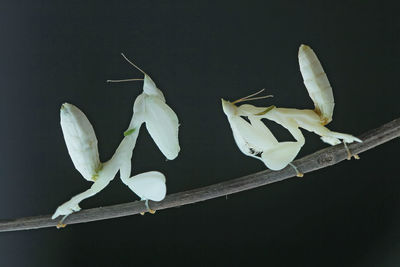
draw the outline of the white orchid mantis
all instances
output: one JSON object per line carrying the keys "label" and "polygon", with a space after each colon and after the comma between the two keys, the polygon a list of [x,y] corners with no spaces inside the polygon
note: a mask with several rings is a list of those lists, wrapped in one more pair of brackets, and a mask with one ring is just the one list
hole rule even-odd
{"label": "white orchid mantis", "polygon": [[[351,135],[331,131],[324,126],[332,120],[334,101],[332,89],[325,73],[318,59],[312,49],[305,45],[301,45],[299,49],[299,60],[300,70],[303,77],[306,88],[315,105],[315,110],[306,109],[302,110],[289,108],[276,108],[275,106],[263,107],[257,107],[247,104],[242,105],[238,107],[235,104],[246,101],[269,97],[270,96],[254,97],[265,89],[251,95],[231,102],[222,99],[223,110],[227,117],[233,132],[234,138],[240,150],[246,155],[259,159],[269,168],[273,170],[281,170],[289,164],[296,170],[298,176],[303,176],[292,163],[291,164],[305,142],[304,137],[299,128],[302,128],[315,133],[321,136],[321,140],[331,145],[339,144],[342,140],[348,154],[348,160],[353,156],[358,160],[358,155],[352,155],[348,149],[346,143],[359,142],[363,141]],[[276,138],[261,120],[264,118],[273,121],[281,125],[289,131],[296,141],[286,142],[278,142]],[[247,122],[243,117],[247,117],[250,122]]]}
{"label": "white orchid mantis", "polygon": [[86,180],[94,182],[90,189],[73,197],[72,199],[58,207],[52,217],[53,220],[59,216],[64,216],[60,222],[59,227],[65,226],[62,221],[70,214],[80,210],[79,203],[83,200],[96,194],[106,187],[119,171],[121,180],[144,201],[149,212],[154,213],[148,205],[148,200],[161,201],[166,195],[165,177],[161,172],[151,171],[130,177],[131,171],[131,158],[141,126],[144,122],[148,131],[163,154],[170,160],[176,158],[180,150],[178,138],[178,118],[172,109],[167,105],[163,94],[147,74],[131,62],[123,55],[125,59],[144,74],[144,79],[130,79],[117,81],[144,80],[143,93],[136,98],[133,108],[133,115],[129,127],[124,133],[124,137],[116,151],[110,160],[104,163],[100,163],[96,136],[92,126],[84,113],[72,104],[63,103],[60,114],[62,131],[68,150],[75,167]]}

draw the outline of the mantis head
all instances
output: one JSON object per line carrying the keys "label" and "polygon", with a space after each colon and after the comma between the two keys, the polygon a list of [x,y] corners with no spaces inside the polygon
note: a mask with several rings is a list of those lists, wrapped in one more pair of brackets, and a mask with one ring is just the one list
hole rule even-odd
{"label": "mantis head", "polygon": [[144,79],[143,92],[148,95],[155,96],[161,99],[165,102],[165,98],[161,90],[157,88],[157,87],[152,79],[146,73]]}
{"label": "mantis head", "polygon": [[221,98],[222,106],[224,113],[228,116],[232,116],[236,114],[237,113],[237,109],[236,105],[228,101]]}
{"label": "mantis head", "polygon": [[266,89],[261,89],[261,90],[257,92],[252,94],[245,97],[243,97],[232,102],[227,101],[223,99],[221,99],[222,101],[222,105],[224,113],[228,116],[238,115],[237,114],[237,106],[234,104],[242,102],[255,100],[267,98],[272,97],[274,96],[270,95],[263,96],[257,97],[253,97],[264,91]]}
{"label": "mantis head", "polygon": [[143,79],[139,78],[135,78],[116,80],[107,80],[107,82],[113,82],[111,83],[121,82],[138,81],[142,81],[144,82],[143,87],[143,91],[145,94],[158,97],[165,102],[165,98],[161,90],[157,88],[157,87],[154,82],[146,72],[145,72],[130,60],[122,53],[121,52],[121,56],[131,65],[138,70],[144,75]]}

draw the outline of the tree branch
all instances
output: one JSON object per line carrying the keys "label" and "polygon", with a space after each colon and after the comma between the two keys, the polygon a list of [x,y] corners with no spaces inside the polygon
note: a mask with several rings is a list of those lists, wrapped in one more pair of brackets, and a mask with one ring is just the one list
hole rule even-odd
{"label": "tree branch", "polygon": [[[163,201],[159,202],[150,201],[149,206],[154,210],[160,210],[190,204],[215,198],[247,190],[291,178],[296,176],[294,169],[289,166],[280,171],[273,171],[267,170],[231,180],[191,190],[168,195]],[[67,217],[64,222],[66,224],[72,224],[88,222],[132,215],[147,211],[145,204],[142,200],[133,202],[103,207],[82,210]],[[342,143],[341,144],[323,149],[293,162],[293,163],[303,174],[339,163],[347,158],[347,153]],[[366,151],[400,136],[400,117],[376,129],[369,131],[358,137],[364,141],[361,143],[353,143],[348,146],[352,153],[360,153]],[[51,220],[51,215],[43,215],[39,216],[0,221],[0,232],[35,229],[49,227],[53,227],[58,224],[58,220]]]}

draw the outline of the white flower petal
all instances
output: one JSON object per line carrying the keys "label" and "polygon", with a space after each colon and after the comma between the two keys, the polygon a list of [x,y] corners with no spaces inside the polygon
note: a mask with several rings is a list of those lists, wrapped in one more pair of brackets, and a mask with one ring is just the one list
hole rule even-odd
{"label": "white flower petal", "polygon": [[130,189],[138,195],[141,199],[146,200],[160,201],[164,199],[166,194],[166,186],[165,181],[166,183],[165,177],[162,173],[155,171],[148,172],[136,175],[128,179],[126,183]]}
{"label": "white flower petal", "polygon": [[98,142],[93,127],[83,112],[75,106],[71,104],[66,103],[62,105],[60,112],[61,126],[68,151],[75,167],[87,181],[93,181],[93,178],[101,168],[98,151]]}

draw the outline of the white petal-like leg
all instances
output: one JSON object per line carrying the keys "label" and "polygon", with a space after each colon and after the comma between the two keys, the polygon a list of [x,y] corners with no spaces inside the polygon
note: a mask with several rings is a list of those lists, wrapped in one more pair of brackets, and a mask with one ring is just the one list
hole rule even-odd
{"label": "white petal-like leg", "polygon": [[[278,170],[282,169],[292,162],[299,152],[301,148],[305,143],[305,139],[298,127],[298,124],[293,120],[288,117],[282,115],[274,109],[268,114],[268,119],[272,120],[279,124],[288,130],[296,140],[296,142],[280,142],[276,144],[271,148],[267,150],[263,151],[262,156],[263,161],[267,167],[273,170]],[[298,176],[303,175],[295,168]]]}
{"label": "white petal-like leg", "polygon": [[357,142],[361,142],[363,141],[358,138],[349,134],[342,133],[331,131],[330,132],[330,136],[335,137],[342,140],[347,143]]}
{"label": "white petal-like leg", "polygon": [[322,141],[331,145],[336,145],[341,143],[342,142],[339,140],[343,140],[344,146],[348,155],[348,159],[351,159],[352,155],[355,159],[359,159],[359,156],[356,154],[353,155],[350,151],[347,146],[346,143],[358,142],[363,142],[360,139],[349,134],[341,133],[332,131],[318,123],[299,119],[300,118],[296,118],[300,126],[301,127],[309,131],[314,132],[319,135],[320,135]]}
{"label": "white petal-like leg", "polygon": [[52,219],[58,218],[56,217],[63,215],[68,215],[72,213],[80,210],[79,203],[83,200],[92,196],[96,194],[106,187],[112,179],[107,179],[110,177],[102,177],[100,172],[98,180],[95,181],[91,187],[91,188],[75,196],[70,200],[59,206],[53,215]]}
{"label": "white petal-like leg", "polygon": [[96,194],[106,187],[109,183],[114,177],[118,170],[120,168],[121,179],[124,180],[129,178],[131,170],[131,161],[132,151],[135,145],[139,130],[140,124],[136,130],[122,140],[119,146],[113,156],[108,162],[104,163],[103,168],[98,174],[98,178],[91,187],[91,188],[75,196],[57,208],[56,212],[53,214],[52,219],[54,219],[62,215],[68,215],[72,213],[80,210],[79,203],[83,200],[92,196]]}
{"label": "white petal-like leg", "polygon": [[309,131],[314,132],[319,135],[321,136],[322,141],[332,145],[335,145],[340,143],[340,139],[347,143],[358,142],[363,142],[360,139],[349,134],[341,133],[332,131],[327,128],[326,127],[319,124],[314,124],[312,125],[308,124],[304,125],[305,124],[299,126]]}
{"label": "white petal-like leg", "polygon": [[334,145],[341,143],[339,139],[342,139],[343,141],[344,147],[347,153],[347,159],[350,160],[352,156],[353,157],[356,159],[360,159],[361,158],[357,155],[359,154],[352,154],[349,149],[346,143],[358,142],[362,142],[363,141],[351,135],[347,134],[339,133],[330,131],[329,136],[323,136],[322,135],[321,140],[329,144]]}
{"label": "white petal-like leg", "polygon": [[[284,168],[294,159],[305,142],[304,137],[299,129],[295,120],[292,120],[290,114],[288,114],[289,109],[281,110],[274,107],[264,108],[260,108],[245,104],[238,108],[228,101],[222,100],[223,110],[227,116],[232,129],[235,140],[238,146],[243,153],[249,156],[259,159],[269,168],[273,170],[279,170]],[[261,120],[263,117],[274,121],[286,128],[292,134],[296,140],[295,142],[279,142]],[[251,123],[249,123],[239,116],[247,116]],[[261,157],[256,156],[261,152]]]}
{"label": "white petal-like leg", "polygon": [[[293,161],[300,149],[304,143],[304,139],[300,131],[297,129],[290,128],[291,132],[295,133],[296,136],[300,142],[278,142],[277,140],[266,126],[261,122],[260,118],[249,116],[250,124],[239,116],[229,118],[229,119],[233,132],[235,140],[242,152],[247,155],[260,160],[269,168],[273,170],[279,170],[287,166],[289,162]],[[262,151],[261,157],[254,155]],[[255,151],[251,151],[252,148]]]}
{"label": "white petal-like leg", "polygon": [[253,116],[248,116],[248,118],[253,128],[257,131],[259,135],[262,135],[264,140],[263,141],[268,144],[265,145],[270,146],[277,144],[278,144],[278,142],[274,135],[272,133],[268,128],[261,120],[260,118]]}
{"label": "white petal-like leg", "polygon": [[343,140],[344,147],[346,151],[348,156],[347,159],[350,160],[352,156],[356,159],[359,159],[359,156],[356,154],[352,154],[348,148],[346,143],[358,142],[362,142],[363,141],[358,138],[348,134],[340,133],[332,131],[325,127],[320,125],[316,125],[313,129],[313,131],[319,135],[321,135],[321,139],[322,141],[331,145],[336,145],[341,143],[340,139]]}
{"label": "white petal-like leg", "polygon": [[[129,188],[143,200],[145,201],[145,204],[149,213],[154,214],[156,211],[149,208],[148,200],[159,201],[164,200],[166,193],[166,186],[165,182],[166,182],[165,176],[161,173],[156,171],[151,171],[145,173],[139,174],[127,179],[122,180]],[[144,212],[140,214],[144,216]]]}
{"label": "white petal-like leg", "polygon": [[321,140],[324,142],[333,146],[341,143],[341,141],[337,138],[332,137],[328,136],[321,136]]}
{"label": "white petal-like leg", "polygon": [[264,151],[261,156],[262,160],[269,169],[274,170],[280,170],[284,168],[291,162],[292,162],[297,155],[302,146],[302,144],[298,142],[280,142],[269,149]]}
{"label": "white petal-like leg", "polygon": [[149,199],[155,201],[160,201],[165,198],[166,192],[166,187],[165,183],[166,181],[165,177],[162,173],[155,171],[150,171],[140,174],[136,175],[124,181],[123,182],[134,192],[143,200]]}
{"label": "white petal-like leg", "polygon": [[229,119],[232,129],[235,133],[239,135],[245,140],[249,147],[253,149],[258,152],[260,152],[272,146],[278,142],[269,130],[264,132],[263,126],[261,126],[262,122],[258,118],[249,117],[251,124],[239,116],[235,116],[230,118]]}
{"label": "white petal-like leg", "polygon": [[163,154],[165,155],[167,159],[172,160],[176,158],[180,150],[179,142],[178,137],[178,132],[179,124],[177,116],[173,110],[164,102],[160,99],[156,97],[152,96],[148,96],[145,100],[145,112],[143,117],[146,124],[146,127],[151,136]]}
{"label": "white petal-like leg", "polygon": [[[281,142],[273,147],[275,148],[263,152],[262,157],[267,166],[269,165],[271,169],[275,170],[279,170],[287,166],[291,162],[292,162],[299,152],[301,148],[305,142],[304,136],[293,121],[288,120],[285,122],[281,122],[281,125],[287,129],[293,136],[298,142]],[[298,175],[302,175],[298,171],[297,172]],[[294,169],[297,170],[297,168]]]}
{"label": "white petal-like leg", "polygon": [[[299,129],[301,126],[293,115],[295,115],[300,111],[295,109],[289,109],[275,108],[263,115],[260,115],[259,117],[268,119],[273,121],[279,124],[288,130],[296,140],[298,142],[304,145],[305,141],[305,139],[303,135]],[[302,116],[307,116],[307,114],[305,115],[302,114]]]}

